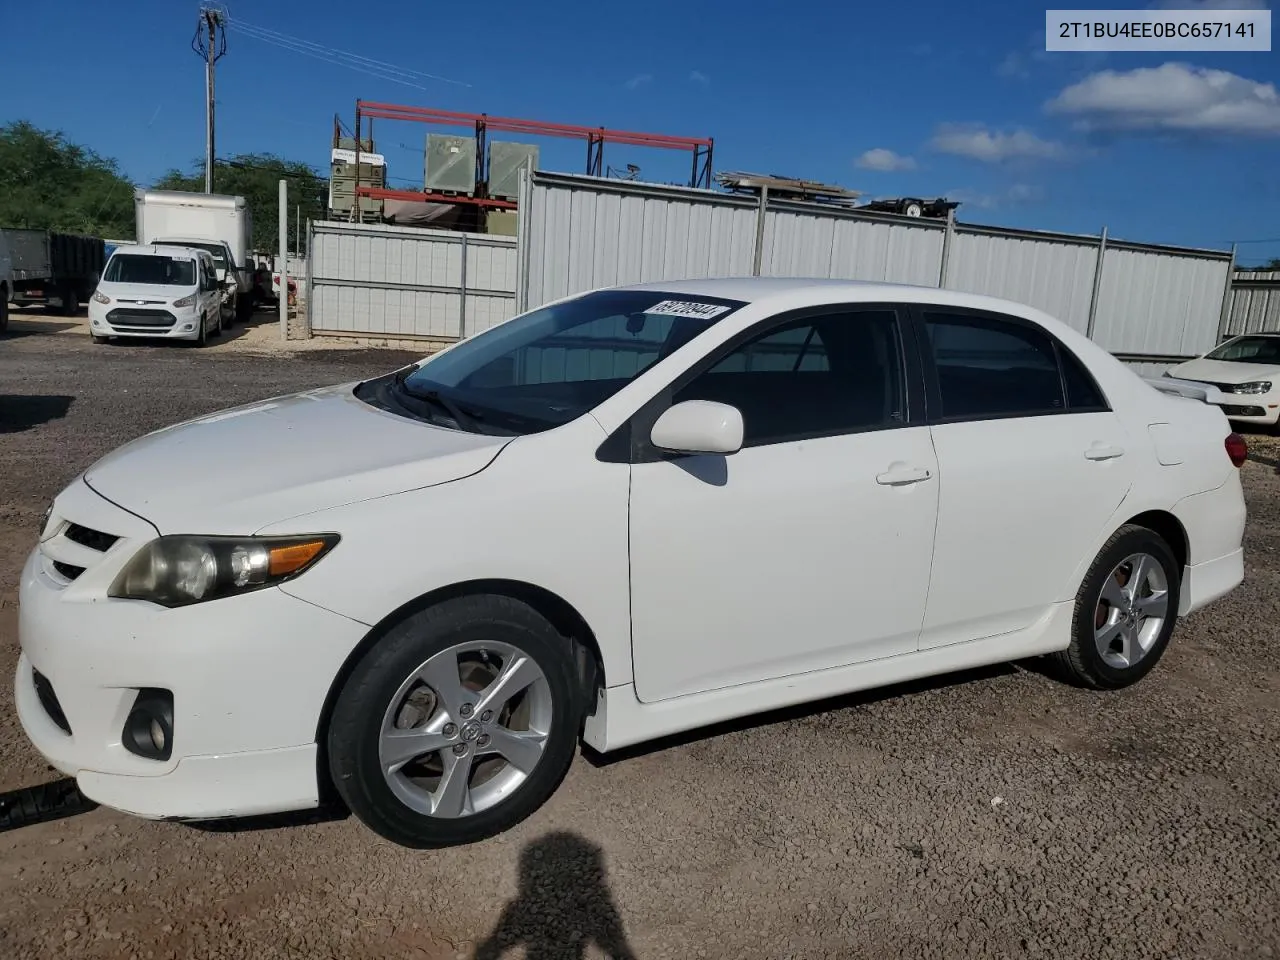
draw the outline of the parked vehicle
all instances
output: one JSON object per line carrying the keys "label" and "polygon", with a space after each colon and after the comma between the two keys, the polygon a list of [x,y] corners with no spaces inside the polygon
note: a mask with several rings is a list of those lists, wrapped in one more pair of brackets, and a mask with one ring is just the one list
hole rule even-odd
{"label": "parked vehicle", "polygon": [[74,315],[91,294],[101,274],[105,260],[104,243],[100,238],[35,229],[3,228],[11,259],[12,302],[19,306],[42,305],[48,307],[56,306],[63,315]]}
{"label": "parked vehicle", "polygon": [[1157,390],[1085,337],[1032,307],[929,286],[761,278],[660,283],[594,291],[547,304],[385,376],[253,403],[152,433],[102,458],[57,496],[21,578],[16,702],[24,730],[42,754],[95,801],[146,817],[199,819],[314,807],[330,783],[366,826],[399,844],[422,847],[473,841],[511,827],[548,800],[569,767],[579,737],[601,752],[785,705],[990,663],[1046,655],[1069,681],[1109,690],[1137,683],[1162,658],[1178,617],[1203,608],[1242,582],[1244,443],[1215,407]]}
{"label": "parked vehicle", "polygon": [[160,337],[195,341],[203,346],[209,336],[217,336],[222,332],[221,286],[217,280],[213,258],[206,251],[185,247],[153,244],[117,246],[89,303],[90,330],[94,343],[103,343],[114,337]]}
{"label": "parked vehicle", "polygon": [[1202,356],[1175,366],[1166,372],[1166,377],[1207,385],[1226,395],[1215,401],[1229,418],[1236,421],[1266,426],[1276,426],[1280,416],[1280,334],[1260,333],[1233,337]]}
{"label": "parked vehicle", "polygon": [[253,310],[253,289],[252,268],[248,261],[251,245],[251,215],[245,197],[171,191],[136,189],[135,194],[136,225],[138,242],[199,247],[214,255],[219,281],[225,286],[227,298],[234,301],[234,318],[242,322],[248,320]]}
{"label": "parked vehicle", "polygon": [[4,332],[8,326],[10,302],[12,291],[11,259],[7,240],[2,230],[0,230],[0,333]]}

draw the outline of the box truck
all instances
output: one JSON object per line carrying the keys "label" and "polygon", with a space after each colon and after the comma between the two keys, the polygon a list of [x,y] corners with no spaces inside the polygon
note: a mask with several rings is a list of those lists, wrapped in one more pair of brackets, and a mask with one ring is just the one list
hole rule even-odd
{"label": "box truck", "polygon": [[252,243],[251,214],[245,197],[175,191],[139,189],[135,190],[137,243],[189,246],[207,250],[213,257],[228,300],[233,304],[236,318],[244,322],[251,315],[253,308],[253,277],[248,258]]}
{"label": "box truck", "polygon": [[42,305],[48,307],[57,306],[62,314],[71,315],[92,295],[105,263],[105,245],[100,238],[37,229],[17,228],[2,228],[10,260],[9,280],[12,304],[16,306]]}

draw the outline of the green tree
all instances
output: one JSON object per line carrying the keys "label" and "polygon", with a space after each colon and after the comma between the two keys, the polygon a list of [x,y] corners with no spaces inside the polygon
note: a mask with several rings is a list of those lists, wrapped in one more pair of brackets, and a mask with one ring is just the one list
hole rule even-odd
{"label": "green tree", "polygon": [[[323,219],[327,205],[328,182],[302,162],[288,160],[269,154],[238,154],[228,159],[215,161],[213,191],[218,194],[242,196],[246,198],[252,216],[253,248],[259,251],[274,251],[278,249],[278,181],[283,178],[288,182],[289,248],[293,248],[297,214],[301,208],[302,242],[305,247],[306,221]],[[190,174],[171,169],[155,186],[160,189],[202,192],[204,188],[204,159],[194,165]]]}
{"label": "green tree", "polygon": [[69,142],[61,132],[41,130],[26,120],[0,125],[0,226],[47,229],[125,240],[134,237],[134,184],[121,174],[114,160],[104,158],[88,148]]}

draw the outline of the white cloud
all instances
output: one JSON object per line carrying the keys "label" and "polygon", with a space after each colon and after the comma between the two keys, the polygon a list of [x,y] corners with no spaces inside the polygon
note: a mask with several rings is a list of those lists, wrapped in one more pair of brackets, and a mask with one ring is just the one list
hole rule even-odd
{"label": "white cloud", "polygon": [[1112,70],[1100,71],[1065,89],[1045,105],[1047,112],[1075,116],[1081,129],[1212,133],[1243,135],[1280,136],[1280,97],[1274,84],[1256,82],[1226,71],[1208,69],[1170,61],[1158,67],[1119,72]]}
{"label": "white cloud", "polygon": [[1019,183],[1012,185],[1004,191],[995,193],[987,193],[965,188],[959,188],[948,191],[945,195],[948,199],[959,202],[965,207],[987,210],[1032,203],[1043,198],[1043,190],[1037,186]]}
{"label": "white cloud", "polygon": [[710,80],[708,76],[699,70],[693,70],[689,76],[689,81],[705,85],[709,84]]}
{"label": "white cloud", "polygon": [[874,148],[866,151],[855,160],[855,165],[859,168],[883,172],[890,172],[910,170],[915,169],[917,165],[915,160],[908,156],[899,155],[892,151],[884,148]]}
{"label": "white cloud", "polygon": [[1030,71],[1025,57],[1017,52],[1009,52],[996,69],[996,73],[1000,76],[1024,79],[1030,76]]}
{"label": "white cloud", "polygon": [[636,75],[627,80],[624,85],[627,90],[635,90],[642,86],[652,82],[653,78],[651,74],[646,73]]}
{"label": "white cloud", "polygon": [[1024,129],[1016,129],[1010,132],[992,131],[981,125],[944,124],[937,129],[931,143],[935,150],[990,163],[997,163],[1012,159],[1052,159],[1064,156],[1066,152],[1065,147],[1060,143],[1043,139]]}

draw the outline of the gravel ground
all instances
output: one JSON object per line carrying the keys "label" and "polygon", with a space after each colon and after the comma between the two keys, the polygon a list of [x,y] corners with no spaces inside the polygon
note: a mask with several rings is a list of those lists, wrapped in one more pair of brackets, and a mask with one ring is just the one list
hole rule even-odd
{"label": "gravel ground", "polygon": [[[1227,600],[1181,624],[1163,664],[1139,687],[1107,696],[1068,688],[1042,676],[1035,664],[996,668],[834,701],[700,734],[609,760],[581,755],[551,803],[515,831],[476,846],[424,853],[388,846],[347,816],[298,816],[209,828],[146,822],[105,810],[0,833],[0,957],[187,958],[377,958],[788,957],[1267,957],[1280,952],[1280,666],[1275,619],[1280,591],[1280,443],[1253,436],[1254,460],[1243,469],[1250,510],[1247,582]],[[47,500],[95,457],[145,431],[226,405],[389,369],[410,358],[400,353],[323,351],[263,357],[225,347],[90,347],[86,337],[56,336],[18,317],[0,349],[0,673],[8,676],[16,660],[16,578]],[[20,734],[7,681],[0,685],[0,791],[56,779]]]}

